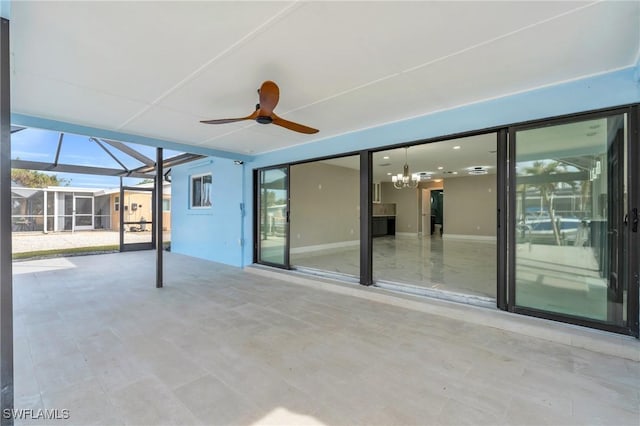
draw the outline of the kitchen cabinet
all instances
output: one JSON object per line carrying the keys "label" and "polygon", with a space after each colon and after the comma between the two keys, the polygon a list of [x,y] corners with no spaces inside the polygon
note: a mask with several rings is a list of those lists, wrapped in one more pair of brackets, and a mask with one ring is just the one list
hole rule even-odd
{"label": "kitchen cabinet", "polygon": [[395,216],[374,216],[372,219],[372,236],[377,237],[389,235],[395,235]]}

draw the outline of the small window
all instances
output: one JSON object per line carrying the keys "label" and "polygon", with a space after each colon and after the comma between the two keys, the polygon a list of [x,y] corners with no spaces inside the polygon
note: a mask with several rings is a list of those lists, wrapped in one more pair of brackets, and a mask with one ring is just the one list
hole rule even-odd
{"label": "small window", "polygon": [[207,174],[203,175],[199,175],[191,177],[191,208],[207,208],[211,206],[211,194],[212,178],[211,174]]}
{"label": "small window", "polygon": [[119,200],[120,202],[120,198],[119,196],[115,196],[114,201],[114,211],[119,211],[119,207],[120,205]]}
{"label": "small window", "polygon": [[163,210],[164,211],[170,211],[171,209],[171,199],[163,199],[163,204],[162,202]]}

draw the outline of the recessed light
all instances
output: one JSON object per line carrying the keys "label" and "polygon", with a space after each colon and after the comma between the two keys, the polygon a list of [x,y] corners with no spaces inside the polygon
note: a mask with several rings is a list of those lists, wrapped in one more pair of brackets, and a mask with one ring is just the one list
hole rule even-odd
{"label": "recessed light", "polygon": [[391,158],[388,156],[384,156],[383,159],[387,160],[387,159]]}
{"label": "recessed light", "polygon": [[488,173],[487,168],[488,167],[478,166],[473,166],[475,167],[471,167],[467,168],[468,174],[475,175],[483,175]]}
{"label": "recessed light", "polygon": [[458,150],[462,147],[458,146],[454,146],[453,148],[454,150]]}
{"label": "recessed light", "polygon": [[455,171],[451,174],[457,175],[459,173]]}
{"label": "recessed light", "polygon": [[438,166],[438,170],[442,170],[445,168],[442,166]]}
{"label": "recessed light", "polygon": [[387,176],[391,176],[393,174],[389,172],[388,171]]}

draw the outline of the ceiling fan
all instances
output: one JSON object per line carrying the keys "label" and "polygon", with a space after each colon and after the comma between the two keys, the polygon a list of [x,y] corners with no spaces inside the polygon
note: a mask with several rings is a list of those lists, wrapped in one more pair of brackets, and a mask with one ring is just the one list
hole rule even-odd
{"label": "ceiling fan", "polygon": [[259,96],[259,101],[254,112],[250,115],[245,117],[225,119],[204,120],[200,123],[211,124],[222,124],[246,120],[254,120],[261,124],[275,124],[293,131],[308,134],[313,134],[319,131],[316,129],[286,120],[276,115],[273,111],[279,100],[279,87],[272,81],[265,81],[258,90]]}

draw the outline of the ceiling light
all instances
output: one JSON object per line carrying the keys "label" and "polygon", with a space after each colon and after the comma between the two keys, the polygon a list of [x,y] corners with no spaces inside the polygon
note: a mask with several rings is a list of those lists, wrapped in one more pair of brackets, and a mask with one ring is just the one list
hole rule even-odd
{"label": "ceiling light", "polygon": [[411,188],[416,188],[420,181],[420,176],[416,174],[411,175],[409,171],[408,158],[408,148],[405,148],[405,163],[403,168],[403,172],[391,177],[393,184],[396,189]]}
{"label": "ceiling light", "polygon": [[392,174],[393,173],[389,172],[388,171],[387,176],[391,176]]}
{"label": "ceiling light", "polygon": [[388,156],[384,156],[383,159],[387,160],[387,159],[391,158]]}
{"label": "ceiling light", "polygon": [[436,183],[442,182],[442,179],[435,179],[434,182],[438,182]]}
{"label": "ceiling light", "polygon": [[454,146],[453,148],[454,150],[458,150],[462,147],[458,146]]}
{"label": "ceiling light", "polygon": [[485,167],[481,166],[473,166],[475,167],[471,167],[467,168],[468,174],[475,175],[483,175],[488,173],[487,169]]}
{"label": "ceiling light", "polygon": [[442,170],[445,168],[442,166],[438,166],[438,170]]}

